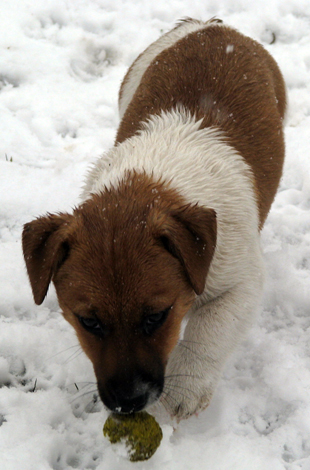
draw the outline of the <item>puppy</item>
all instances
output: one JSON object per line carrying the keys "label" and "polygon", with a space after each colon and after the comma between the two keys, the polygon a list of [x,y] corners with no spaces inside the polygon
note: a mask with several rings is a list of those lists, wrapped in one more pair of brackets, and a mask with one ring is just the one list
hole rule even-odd
{"label": "puppy", "polygon": [[[286,104],[284,81],[276,63],[261,45],[215,19],[205,22],[187,19],[147,48],[131,66],[122,83],[119,96],[120,122],[114,147],[96,162],[88,175],[82,202],[71,214],[62,213],[41,217],[24,226],[23,251],[35,302],[41,304],[52,280],[64,316],[74,328],[83,349],[93,363],[101,399],[111,411],[129,413],[141,410],[159,399],[172,416],[182,419],[200,411],[209,404],[227,357],[243,336],[250,324],[261,294],[263,282],[263,266],[259,235],[279,185],[284,157],[283,121]],[[187,324],[180,341],[180,330],[182,321],[187,314]]]}

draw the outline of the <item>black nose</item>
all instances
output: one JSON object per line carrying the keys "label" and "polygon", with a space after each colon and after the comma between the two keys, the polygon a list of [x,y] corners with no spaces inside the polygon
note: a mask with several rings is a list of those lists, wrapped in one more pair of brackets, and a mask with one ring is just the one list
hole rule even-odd
{"label": "black nose", "polygon": [[112,402],[110,403],[110,407],[112,411],[120,413],[131,413],[140,411],[147,405],[149,394],[147,393],[140,394],[136,396],[131,396],[124,394],[116,393],[112,398]]}
{"label": "black nose", "polygon": [[99,386],[99,391],[103,402],[110,410],[116,413],[131,413],[140,411],[158,398],[163,388],[157,384],[144,381],[141,378],[132,380],[110,379],[106,384],[103,391]]}

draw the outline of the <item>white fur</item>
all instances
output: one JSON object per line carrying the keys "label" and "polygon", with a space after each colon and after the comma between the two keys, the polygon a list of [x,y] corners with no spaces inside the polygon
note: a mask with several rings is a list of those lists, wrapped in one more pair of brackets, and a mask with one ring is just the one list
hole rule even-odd
{"label": "white fur", "polygon": [[119,102],[119,112],[120,118],[121,120],[139,84],[144,73],[153,60],[165,49],[174,45],[179,40],[187,35],[200,29],[203,29],[207,27],[211,24],[217,23],[217,19],[212,19],[206,22],[194,20],[184,22],[172,30],[162,36],[148,47],[135,61],[131,67],[126,82],[124,83],[122,93]]}
{"label": "white fur", "polygon": [[[89,174],[83,195],[85,199],[111,185],[116,186],[129,169],[141,170],[175,188],[191,203],[196,203],[215,210],[217,215],[217,241],[215,253],[208,275],[204,293],[198,297],[190,313],[183,340],[173,351],[167,367],[166,394],[166,403],[172,415],[182,418],[191,415],[208,405],[228,355],[240,340],[250,323],[261,293],[263,280],[263,266],[260,245],[258,212],[253,185],[253,175],[248,165],[235,149],[224,143],[220,131],[212,128],[199,129],[201,123],[182,108],[151,117],[140,132],[112,149],[97,162]],[[182,387],[189,390],[182,394]]]}

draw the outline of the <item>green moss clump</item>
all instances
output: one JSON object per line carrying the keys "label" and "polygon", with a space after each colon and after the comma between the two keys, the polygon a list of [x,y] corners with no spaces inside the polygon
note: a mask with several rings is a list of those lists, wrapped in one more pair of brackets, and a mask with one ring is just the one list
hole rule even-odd
{"label": "green moss clump", "polygon": [[121,415],[115,414],[111,414],[107,419],[104,425],[103,430],[104,436],[108,438],[112,444],[124,440],[128,449],[129,457],[131,461],[139,461],[149,459],[155,452],[159,446],[162,438],[162,431],[159,425],[153,416],[144,411],[138,413]]}

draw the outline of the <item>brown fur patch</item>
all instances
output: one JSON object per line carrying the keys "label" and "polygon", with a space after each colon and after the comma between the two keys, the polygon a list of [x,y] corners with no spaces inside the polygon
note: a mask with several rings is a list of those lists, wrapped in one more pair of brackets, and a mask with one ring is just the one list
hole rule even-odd
{"label": "brown fur patch", "polygon": [[136,133],[149,116],[182,105],[199,119],[203,118],[202,127],[214,126],[222,130],[228,143],[235,147],[252,168],[255,178],[259,209],[261,228],[265,220],[276,192],[282,172],[284,153],[284,143],[282,125],[286,104],[284,82],[276,62],[264,48],[255,41],[225,26],[210,26],[202,30],[191,33],[159,54],[146,71],[136,92],[125,113],[118,130],[116,143],[122,142]]}

